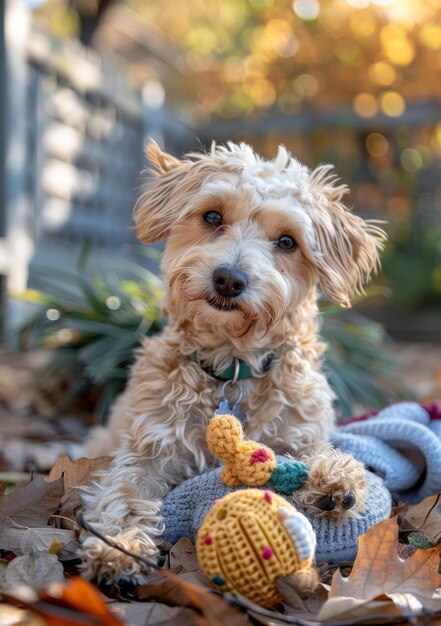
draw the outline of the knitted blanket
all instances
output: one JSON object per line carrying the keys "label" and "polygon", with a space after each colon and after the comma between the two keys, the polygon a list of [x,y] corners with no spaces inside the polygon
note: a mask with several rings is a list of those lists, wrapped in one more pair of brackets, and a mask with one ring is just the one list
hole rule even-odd
{"label": "knitted blanket", "polygon": [[[375,414],[356,419],[340,425],[331,435],[331,441],[337,446],[350,452],[371,470],[365,511],[361,518],[338,525],[328,519],[315,517],[310,511],[299,508],[310,520],[317,535],[316,562],[351,560],[355,558],[359,536],[365,533],[370,526],[388,517],[391,509],[391,492],[397,493],[402,500],[417,502],[428,496],[441,491],[441,410],[436,406],[426,409],[415,403],[406,402],[393,405]],[[171,544],[184,535],[194,541],[196,532],[214,500],[234,490],[225,486],[220,479],[221,468],[217,468],[185,481],[174,489],[164,498],[161,511],[164,524],[163,538]],[[284,457],[277,457],[279,462],[285,461]]]}
{"label": "knitted blanket", "polygon": [[434,405],[426,409],[416,403],[402,402],[391,406],[375,414],[356,419],[340,426],[331,434],[331,441],[337,446],[352,453],[354,457],[363,462],[374,473],[383,477],[385,484],[390,491],[398,495],[400,499],[412,503],[418,502],[428,496],[441,491],[441,411]]}
{"label": "knitted blanket", "polygon": [[[391,509],[391,497],[381,478],[369,473],[369,483],[365,510],[359,519],[350,519],[339,525],[330,519],[317,517],[309,510],[298,506],[290,496],[283,496],[310,520],[317,537],[316,552],[316,562],[323,562],[353,560],[357,552],[358,537],[366,533],[370,526],[389,517]],[[225,486],[220,477],[221,467],[204,472],[199,476],[186,480],[166,495],[162,503],[161,513],[164,526],[163,539],[173,545],[180,537],[189,537],[194,543],[197,531],[214,501],[238,489],[245,489],[249,487],[243,486],[233,488]],[[287,460],[284,456],[276,456],[278,464]],[[270,483],[260,488],[274,490]]]}

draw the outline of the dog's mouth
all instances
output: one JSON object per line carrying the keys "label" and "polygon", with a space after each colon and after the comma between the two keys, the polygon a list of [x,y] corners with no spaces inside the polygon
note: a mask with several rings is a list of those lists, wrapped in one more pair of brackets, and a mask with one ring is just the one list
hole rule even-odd
{"label": "dog's mouth", "polygon": [[238,304],[231,300],[219,297],[207,297],[207,303],[214,308],[219,311],[229,312],[230,311],[236,311],[239,309]]}

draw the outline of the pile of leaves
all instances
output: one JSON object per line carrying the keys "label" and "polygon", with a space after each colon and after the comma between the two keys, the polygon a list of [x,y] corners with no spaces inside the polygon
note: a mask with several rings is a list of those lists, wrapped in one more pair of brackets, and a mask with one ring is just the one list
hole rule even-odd
{"label": "pile of leaves", "polygon": [[[90,262],[87,253],[81,255],[76,270],[67,271],[51,267],[36,267],[31,278],[32,288],[19,296],[37,306],[37,310],[18,331],[19,347],[23,349],[48,348],[52,350],[51,364],[45,366],[36,382],[40,394],[53,399],[53,416],[70,409],[72,405],[85,397],[95,398],[95,413],[100,421],[105,421],[110,405],[125,385],[135,349],[144,338],[160,332],[167,321],[162,317],[160,304],[164,291],[161,280],[140,262],[124,258],[108,260],[100,265]],[[344,418],[353,415],[360,407],[379,408],[388,404],[399,396],[399,384],[394,374],[396,363],[389,346],[390,342],[383,328],[371,319],[354,310],[346,311],[322,299],[320,303],[321,336],[329,345],[324,366],[330,382],[336,393],[339,412]],[[367,296],[385,296],[384,290],[372,287]]]}
{"label": "pile of leaves", "polygon": [[230,626],[294,624],[300,626],[403,623],[413,625],[434,623],[441,617],[440,568],[441,542],[441,494],[428,498],[415,507],[401,506],[391,518],[374,526],[360,539],[357,559],[339,570],[336,563],[320,564],[321,582],[316,592],[305,601],[300,598],[290,577],[279,579],[278,584],[284,600],[272,610],[264,609],[244,598],[215,592],[199,568],[193,545],[188,539],[182,539],[164,555],[162,564],[149,573],[145,583],[124,591],[116,588],[104,590],[108,597],[78,576],[76,552],[80,527],[76,515],[80,506],[79,486],[88,482],[95,471],[106,466],[109,458],[72,460],[62,456],[46,478],[40,475],[0,499],[0,572],[1,616],[10,616],[10,623],[25,623],[31,626],[75,626],[110,626],[163,624],[169,626],[219,626],[223,624]]}

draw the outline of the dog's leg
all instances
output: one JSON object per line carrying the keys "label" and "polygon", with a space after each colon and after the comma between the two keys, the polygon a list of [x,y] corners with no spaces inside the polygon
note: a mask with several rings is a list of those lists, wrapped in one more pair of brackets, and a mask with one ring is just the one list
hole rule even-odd
{"label": "dog's leg", "polygon": [[301,461],[307,466],[308,479],[302,488],[293,492],[293,497],[299,505],[313,509],[317,515],[331,517],[338,522],[342,522],[347,519],[359,517],[364,508],[367,492],[368,480],[366,474],[365,466],[350,454],[335,448],[330,444],[324,443],[312,455],[302,457]]}
{"label": "dog's leg", "polygon": [[[83,498],[85,519],[98,531],[132,552],[146,556],[153,556],[157,554],[154,538],[163,533],[159,514],[161,500],[171,487],[187,476],[192,463],[187,450],[177,444],[175,436],[173,444],[165,428],[162,433],[150,434],[145,426],[146,420],[141,414],[135,421],[129,433],[125,436],[122,448],[117,451],[109,465],[85,491]],[[81,553],[83,574],[90,579],[105,580],[110,582],[122,578],[135,579],[141,575],[143,567],[133,559],[114,549],[110,548],[99,539],[83,532]]]}

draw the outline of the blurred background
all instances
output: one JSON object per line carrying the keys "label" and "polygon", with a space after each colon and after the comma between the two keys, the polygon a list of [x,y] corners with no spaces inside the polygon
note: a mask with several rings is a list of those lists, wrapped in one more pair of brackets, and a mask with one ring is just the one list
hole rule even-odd
{"label": "blurred background", "polygon": [[133,350],[143,335],[160,331],[164,324],[158,303],[163,289],[157,271],[162,247],[140,248],[131,229],[131,207],[144,179],[143,144],[151,136],[176,156],[209,145],[211,141],[244,140],[270,158],[282,142],[306,165],[331,162],[352,191],[348,201],[361,216],[385,220],[389,239],[383,258],[383,272],[351,312],[342,312],[322,301],[322,333],[330,345],[326,368],[338,396],[338,412],[343,417],[404,397],[427,402],[441,399],[441,57],[441,4],[436,0],[174,0],[6,0],[0,3],[0,57],[3,88],[0,93],[0,266],[2,346],[0,354],[0,401],[4,418],[3,439],[10,445],[19,427],[36,441],[32,452],[12,447],[4,464],[47,463],[47,448],[37,448],[43,417],[46,440],[80,442],[89,424],[105,419],[111,401],[124,385]]}

